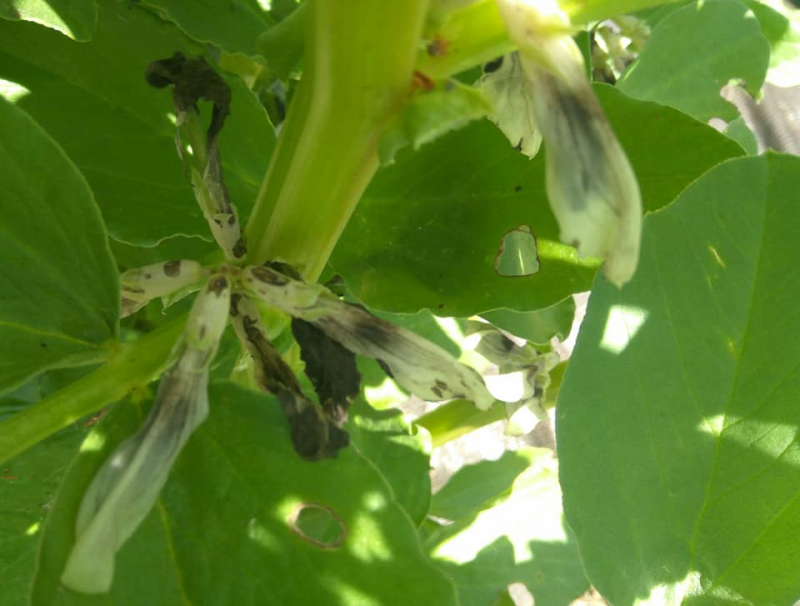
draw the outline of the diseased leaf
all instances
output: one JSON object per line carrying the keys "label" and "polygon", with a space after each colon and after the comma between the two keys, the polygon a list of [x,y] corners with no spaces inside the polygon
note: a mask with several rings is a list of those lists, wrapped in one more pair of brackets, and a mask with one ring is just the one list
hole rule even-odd
{"label": "diseased leaf", "polygon": [[[300,459],[293,449],[286,424],[276,400],[223,382],[212,385],[210,392],[211,414],[185,447],[155,508],[119,553],[117,571],[111,592],[92,601],[98,605],[137,606],[143,603],[210,605],[234,603],[249,606],[368,603],[391,604],[399,594],[413,604],[456,605],[453,584],[422,554],[414,526],[379,473],[353,448],[344,449],[337,458],[313,463]],[[114,446],[141,421],[132,405],[122,404],[98,428],[90,443],[102,450],[85,447],[68,474],[45,530],[39,566],[33,589],[33,604],[70,606],[86,603],[83,597],[59,586],[57,580],[66,557],[78,502],[94,471]],[[301,530],[312,532],[305,521],[298,527],[299,510],[312,504],[330,511],[345,530],[339,547],[324,549],[301,535]]]}
{"label": "diseased leaf", "polygon": [[97,18],[97,11],[94,0],[0,0],[0,18],[13,21],[20,20],[32,22],[58,31],[62,34],[74,40],[82,42],[90,40],[95,30]]}
{"label": "diseased leaf", "polygon": [[[67,152],[92,187],[112,238],[129,243],[151,246],[176,234],[211,238],[175,150],[172,100],[169,95],[152,89],[145,80],[145,69],[150,63],[179,51],[190,57],[202,55],[203,49],[186,38],[177,28],[132,3],[100,0],[98,28],[91,42],[78,45],[57,33],[26,23],[0,22],[0,77],[25,87],[30,93],[17,99],[17,105],[32,115]],[[231,114],[219,139],[229,196],[244,217],[248,214],[267,166],[275,134],[259,101],[238,78],[231,78]]]}
{"label": "diseased leaf", "polygon": [[669,105],[704,121],[714,117],[732,120],[736,115],[735,109],[720,97],[720,89],[732,79],[743,79],[752,93],[757,93],[764,81],[770,54],[769,44],[762,34],[758,22],[744,4],[735,0],[710,0],[702,3],[692,3],[669,14],[654,28],[639,58],[631,64],[618,83],[618,87],[626,94],[635,98]]}
{"label": "diseased leaf", "polygon": [[592,293],[587,314],[562,386],[557,409],[558,448],[566,516],[579,541],[588,576],[597,589],[614,604],[624,605],[648,598],[663,605],[723,603],[792,604],[800,593],[800,578],[789,571],[800,567],[799,503],[797,410],[800,316],[796,302],[800,292],[796,260],[800,254],[800,241],[796,236],[800,164],[799,158],[772,154],[725,162],[690,186],[671,207],[646,219],[641,272],[621,293],[600,279]]}
{"label": "diseased leaf", "polygon": [[117,338],[119,309],[119,281],[97,206],[86,182],[58,145],[23,111],[0,98],[0,181],[4,185],[0,194],[0,369],[0,392],[4,392],[45,369],[100,361],[108,354],[107,347]]}
{"label": "diseased leaf", "polygon": [[[395,164],[381,170],[370,185],[335,249],[331,263],[360,301],[379,310],[410,313],[426,307],[439,315],[462,317],[498,308],[526,311],[551,306],[573,293],[588,290],[597,266],[596,262],[580,261],[572,248],[559,243],[559,231],[544,194],[544,158],[529,160],[514,150],[492,124],[482,120],[449,134],[411,154],[400,153]],[[666,205],[687,185],[717,163],[743,153],[739,145],[709,127],[671,109],[630,99],[611,87],[602,85],[594,87],[613,129],[629,157],[640,184],[645,211],[653,211]],[[527,224],[536,238],[541,269],[531,276],[510,278],[497,275],[493,264],[505,233]]]}

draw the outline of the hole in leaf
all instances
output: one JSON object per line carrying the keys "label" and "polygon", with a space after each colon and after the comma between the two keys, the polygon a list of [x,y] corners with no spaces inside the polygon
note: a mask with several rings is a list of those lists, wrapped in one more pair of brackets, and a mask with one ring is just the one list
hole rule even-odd
{"label": "hole in leaf", "polygon": [[539,262],[536,239],[530,228],[526,224],[508,232],[504,235],[494,263],[495,270],[498,275],[506,277],[521,277],[531,275],[539,271]]}
{"label": "hole in leaf", "polygon": [[296,508],[288,520],[291,529],[302,538],[321,548],[334,548],[340,546],[344,541],[347,531],[343,520],[331,509],[322,505],[303,503]]}

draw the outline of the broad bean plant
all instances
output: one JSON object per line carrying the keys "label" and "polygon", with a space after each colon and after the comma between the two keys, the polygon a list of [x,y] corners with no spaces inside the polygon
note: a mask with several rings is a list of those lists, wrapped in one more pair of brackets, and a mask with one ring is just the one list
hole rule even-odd
{"label": "broad bean plant", "polygon": [[[800,597],[800,450],[798,446],[800,194],[796,88],[800,83],[800,18],[796,9],[773,0],[402,0],[7,0],[0,8],[0,597],[2,605],[466,605],[606,603],[617,605],[793,605]],[[463,465],[433,491],[430,469],[454,443],[468,448],[491,432],[506,435],[501,455]],[[577,321],[574,295],[589,292],[585,319]],[[553,427],[555,447],[535,438]]]}

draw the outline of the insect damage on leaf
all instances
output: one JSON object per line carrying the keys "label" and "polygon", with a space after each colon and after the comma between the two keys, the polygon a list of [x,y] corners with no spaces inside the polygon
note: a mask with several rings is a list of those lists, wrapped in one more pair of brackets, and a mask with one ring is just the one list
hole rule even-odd
{"label": "insect damage on leaf", "polygon": [[347,418],[347,411],[351,402],[360,392],[361,377],[356,365],[355,355],[311,323],[295,318],[292,322],[292,331],[301,349],[301,356],[305,364],[305,372],[313,384],[324,410],[336,423],[343,423]]}

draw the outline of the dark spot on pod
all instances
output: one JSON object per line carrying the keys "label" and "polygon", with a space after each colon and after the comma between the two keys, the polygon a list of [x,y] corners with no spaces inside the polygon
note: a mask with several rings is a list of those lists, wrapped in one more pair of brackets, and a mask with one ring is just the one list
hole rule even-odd
{"label": "dark spot on pod", "polygon": [[199,339],[202,340],[205,336],[207,332],[207,328],[206,325],[201,325],[199,331]]}
{"label": "dark spot on pod", "polygon": [[523,189],[522,188],[520,185],[518,185],[514,187],[514,191],[518,193],[519,192]]}
{"label": "dark spot on pod", "polygon": [[163,266],[163,270],[166,276],[171,277],[175,277],[180,275],[181,271],[181,262],[178,260],[170,260],[172,261],[165,262]]}
{"label": "dark spot on pod", "polygon": [[143,275],[144,278],[146,279],[150,279],[152,278],[152,274],[145,272]]}
{"label": "dark spot on pod", "polygon": [[483,65],[483,73],[491,73],[497,71],[502,65],[504,58],[501,56]]}
{"label": "dark spot on pod", "polygon": [[207,292],[212,292],[218,295],[224,290],[228,288],[228,279],[224,276],[218,276],[211,279],[208,284],[207,288]]}
{"label": "dark spot on pod", "polygon": [[444,399],[444,396],[441,390],[437,387],[432,387],[431,390],[438,398],[443,399]]}
{"label": "dark spot on pod", "polygon": [[289,280],[277,272],[267,267],[256,267],[251,270],[253,276],[258,280],[264,283],[277,286],[282,286],[288,284]]}
{"label": "dark spot on pod", "polygon": [[228,219],[228,224],[229,226],[234,224],[236,220],[235,216],[234,215],[230,215]]}
{"label": "dark spot on pod", "polygon": [[445,391],[449,390],[448,385],[439,379],[435,379],[435,386],[440,390],[445,390]]}
{"label": "dark spot on pod", "polygon": [[40,341],[40,347],[47,349],[46,348],[48,347],[46,342],[42,341],[41,343]]}
{"label": "dark spot on pod", "polygon": [[437,305],[437,309],[443,309],[445,305],[443,304],[445,303],[440,303]]}

